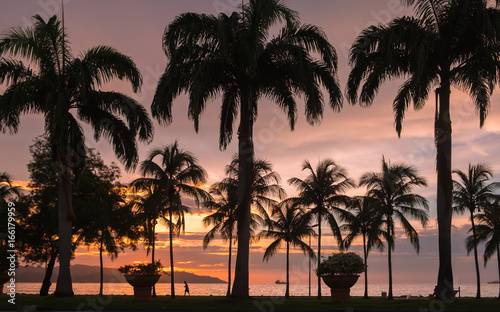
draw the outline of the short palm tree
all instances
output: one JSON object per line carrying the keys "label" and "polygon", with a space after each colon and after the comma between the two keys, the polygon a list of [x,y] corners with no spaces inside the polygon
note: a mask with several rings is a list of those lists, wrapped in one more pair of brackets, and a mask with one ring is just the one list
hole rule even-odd
{"label": "short palm tree", "polygon": [[[297,107],[294,95],[304,95],[307,120],[311,125],[320,121],[324,110],[324,103],[321,86],[325,87],[329,95],[331,107],[336,111],[340,110],[342,97],[336,76],[337,58],[335,50],[322,30],[312,25],[300,25],[298,13],[286,7],[283,0],[251,0],[241,6],[241,12],[234,12],[229,16],[223,13],[217,16],[192,13],[183,13],[167,26],[163,38],[163,45],[169,61],[164,74],[160,78],[151,108],[153,114],[161,123],[168,124],[172,121],[172,105],[174,98],[184,91],[189,92],[189,116],[194,122],[195,130],[198,130],[200,116],[205,109],[207,101],[222,94],[219,147],[224,150],[233,137],[233,125],[239,113],[238,152],[240,158],[239,199],[238,245],[233,296],[248,297],[249,291],[250,196],[251,174],[254,156],[253,135],[253,126],[257,116],[259,98],[266,97],[277,103],[287,115],[292,131],[297,117]],[[274,38],[270,38],[270,29],[281,22],[285,24]]]}
{"label": "short palm tree", "polygon": [[173,236],[183,231],[185,224],[184,216],[189,210],[188,206],[183,205],[181,195],[193,198],[198,204],[209,199],[209,194],[197,185],[206,182],[206,171],[198,164],[198,160],[190,152],[180,149],[176,140],[174,143],[166,147],[153,149],[149,154],[146,160],[142,161],[140,165],[140,170],[142,177],[133,181],[132,185],[140,191],[143,186],[149,188],[153,187],[150,198],[151,202],[159,209],[150,211],[158,211],[158,215],[169,230],[170,256],[171,272],[170,270],[171,282],[171,297],[175,299],[174,276],[173,245]]}
{"label": "short palm tree", "polygon": [[469,164],[468,171],[464,172],[459,170],[452,171],[458,176],[459,180],[453,180],[454,189],[453,194],[454,210],[459,213],[464,213],[467,211],[470,213],[471,227],[472,232],[474,257],[476,273],[476,298],[481,298],[480,277],[478,258],[476,234],[476,228],[474,224],[474,213],[485,207],[494,196],[494,192],[500,188],[500,183],[497,182],[487,183],[493,176],[490,169],[487,165],[481,164],[473,165]]}
{"label": "short palm tree", "polygon": [[289,298],[289,267],[290,261],[289,257],[290,251],[290,246],[294,247],[298,247],[311,258],[315,260],[316,256],[314,252],[309,245],[302,240],[305,237],[315,236],[316,234],[310,224],[311,215],[306,213],[297,205],[290,201],[283,201],[280,206],[275,208],[272,215],[274,217],[271,221],[267,230],[264,230],[258,235],[262,237],[273,239],[273,240],[264,253],[263,260],[268,261],[285,243],[286,247],[286,285],[285,298]]}
{"label": "short palm tree", "polygon": [[[231,274],[232,246],[235,239],[235,232],[237,224],[237,185],[236,181],[228,181],[212,184],[210,192],[212,196],[211,200],[205,202],[205,206],[213,211],[213,212],[202,219],[204,227],[213,226],[205,236],[203,242],[203,249],[207,248],[211,241],[215,238],[217,234],[220,234],[223,240],[227,240],[229,243],[228,256],[228,283],[227,296],[230,296],[231,288]],[[251,228],[251,235],[253,236],[257,227],[264,223],[264,221],[261,216],[255,213],[252,213]]]}
{"label": "short palm tree", "polygon": [[352,198],[347,206],[348,211],[352,214],[348,214],[344,225],[342,225],[341,230],[348,233],[343,240],[343,248],[348,249],[355,238],[360,234],[362,235],[363,244],[364,272],[365,285],[364,298],[368,298],[368,285],[367,268],[368,254],[372,248],[376,248],[380,251],[384,251],[384,245],[381,239],[384,235],[383,226],[385,223],[383,219],[383,215],[377,207],[377,201],[371,197],[361,196],[357,196]]}
{"label": "short palm tree", "polygon": [[381,172],[368,172],[362,175],[360,182],[360,186],[367,186],[367,196],[376,201],[375,206],[379,209],[379,213],[383,215],[385,224],[384,235],[387,242],[389,278],[389,284],[388,299],[393,299],[392,282],[392,263],[391,254],[395,247],[395,220],[399,220],[401,226],[417,253],[419,252],[419,238],[418,233],[407,219],[409,217],[416,219],[425,227],[428,220],[428,207],[427,200],[420,195],[413,193],[414,188],[428,185],[425,178],[419,176],[415,168],[402,164],[389,164],[383,156]]}
{"label": "short palm tree", "polygon": [[85,141],[84,132],[76,117],[91,126],[96,140],[104,137],[111,142],[116,155],[125,165],[126,169],[133,169],[138,161],[136,137],[143,141],[151,141],[153,134],[152,124],[145,109],[132,98],[121,93],[100,90],[105,83],[115,78],[130,81],[134,92],[139,90],[143,80],[140,73],[132,59],[107,46],[96,46],[82,53],[77,58],[71,53],[66,33],[56,15],[46,21],[35,14],[33,27],[13,28],[3,33],[0,39],[0,54],[27,59],[34,67],[29,67],[21,61],[9,58],[0,58],[0,83],[5,83],[9,86],[0,98],[0,131],[18,132],[21,115],[29,113],[42,114],[45,119],[45,131],[48,135],[52,147],[53,163],[57,166],[59,195],[59,257],[60,267],[55,294],[63,296],[73,295],[70,269],[73,210],[71,196],[71,180],[72,172],[85,157]]}
{"label": "short palm tree", "polygon": [[[451,87],[456,87],[470,95],[479,114],[480,126],[483,126],[490,104],[490,98],[498,78],[498,70],[500,66],[500,11],[488,5],[486,0],[402,0],[406,5],[414,4],[416,17],[404,16],[393,20],[385,25],[370,26],[363,30],[351,47],[349,59],[352,66],[347,85],[347,97],[352,104],[359,100],[361,105],[370,106],[381,84],[390,79],[406,78],[393,102],[396,130],[401,134],[403,120],[412,101],[416,111],[424,106],[433,87],[436,87],[435,139],[437,150],[437,210],[439,249],[439,269],[436,292],[439,299],[454,298],[451,243],[452,199],[452,132],[450,112],[450,101]],[[362,84],[361,91],[358,99],[358,90]]]}
{"label": "short palm tree", "polygon": [[[483,205],[483,210],[475,215],[475,219],[479,222],[474,227],[474,235],[467,236],[466,243],[467,252],[469,253],[473,250],[477,250],[477,244],[484,241],[486,244],[483,257],[485,267],[488,260],[492,258],[495,252],[497,256],[499,280],[500,280],[500,198],[496,197],[494,200],[490,200],[486,205]],[[500,286],[499,291],[498,299],[500,299]]]}
{"label": "short palm tree", "polygon": [[[308,172],[308,176],[304,180],[295,177],[288,180],[289,183],[298,189],[299,193],[297,197],[287,199],[308,209],[307,214],[316,217],[318,229],[318,251],[317,258],[321,260],[321,244],[322,224],[325,219],[337,241],[339,246],[343,244],[339,224],[335,217],[335,213],[343,218],[347,215],[345,210],[341,208],[338,204],[347,203],[348,198],[344,193],[355,185],[351,179],[347,177],[347,173],[345,169],[337,164],[331,159],[326,159],[319,162],[315,170],[307,159],[305,162],[302,169]],[[318,274],[318,299],[321,299],[321,278]],[[318,260],[318,269],[320,262]]]}
{"label": "short palm tree", "polygon": [[3,207],[9,201],[19,197],[20,193],[20,188],[17,186],[13,186],[12,183],[13,182],[11,176],[6,172],[0,172],[0,203]]}

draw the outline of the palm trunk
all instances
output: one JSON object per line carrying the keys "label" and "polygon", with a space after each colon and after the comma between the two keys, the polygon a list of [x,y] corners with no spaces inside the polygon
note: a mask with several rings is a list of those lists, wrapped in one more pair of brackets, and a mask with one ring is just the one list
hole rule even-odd
{"label": "palm trunk", "polygon": [[59,272],[55,291],[53,295],[60,296],[73,296],[72,282],[70,268],[72,240],[72,221],[74,217],[72,206],[71,175],[71,170],[69,166],[70,154],[61,155],[59,152],[58,157],[60,167],[58,171],[58,205],[59,251]]}
{"label": "palm trunk", "polygon": [[285,298],[289,299],[289,242],[287,242],[287,246],[286,261],[286,285]]}
{"label": "palm trunk", "polygon": [[364,298],[367,299],[368,297],[368,287],[367,268],[367,254],[366,241],[366,237],[364,233],[363,234],[363,244],[364,260],[365,266],[364,271],[365,275],[364,277],[365,283]]}
{"label": "palm trunk", "polygon": [[50,258],[49,262],[46,269],[44,278],[40,291],[40,296],[48,296],[48,294],[51,284],[52,286],[51,279],[52,275],[55,264],[58,254],[58,248],[56,247],[52,247],[53,249]]}
{"label": "palm trunk", "polygon": [[[319,272],[319,267],[321,260],[321,214],[318,214],[318,258],[317,269]],[[318,300],[321,300],[322,297],[321,292],[321,278],[318,274]]]}
{"label": "palm trunk", "polygon": [[171,298],[175,298],[175,292],[174,269],[173,250],[173,232],[172,225],[173,227],[172,212],[172,207],[170,207],[169,212],[169,218],[170,222],[169,229],[170,252],[171,275]]}
{"label": "palm trunk", "polygon": [[471,221],[473,236],[474,251],[474,255],[476,274],[476,280],[477,284],[476,295],[476,299],[480,299],[481,298],[480,279],[480,274],[478,261],[477,242],[476,235],[476,231],[474,221],[473,211],[471,211]]}
{"label": "palm trunk", "polygon": [[235,275],[232,292],[232,297],[249,297],[249,257],[250,231],[252,179],[254,152],[252,129],[253,126],[251,106],[252,102],[250,92],[246,93],[242,91],[239,133],[239,140],[238,151],[239,155],[238,204],[237,212],[238,220],[237,226],[238,244],[235,268]]}
{"label": "palm trunk", "polygon": [[[156,237],[155,232],[156,220],[157,219],[153,220],[152,235],[152,264],[156,263],[155,262],[155,239]],[[156,297],[156,290],[155,285],[153,285],[152,290],[152,296],[155,297]]]}
{"label": "palm trunk", "polygon": [[[499,282],[500,280],[500,244],[497,244],[497,260],[498,268]],[[499,285],[499,293],[498,298],[500,301],[500,282]]]}
{"label": "palm trunk", "polygon": [[231,269],[232,245],[232,234],[230,234],[229,239],[229,250],[228,269],[228,285],[227,292],[226,296],[228,297],[230,296],[231,286]]}
{"label": "palm trunk", "polygon": [[104,236],[102,230],[101,232],[101,236],[99,252],[100,262],[100,287],[99,296],[102,297],[103,295],[103,257],[102,252],[103,254],[103,246]]}
{"label": "palm trunk", "polygon": [[452,137],[450,113],[450,91],[449,72],[441,73],[441,86],[439,90],[439,108],[437,115],[435,134],[436,145],[437,149],[437,210],[438,232],[439,268],[436,290],[436,298],[444,301],[454,299],[453,274],[452,267],[451,236],[452,210],[452,179],[451,175],[452,161]]}
{"label": "palm trunk", "polygon": [[388,299],[391,300],[393,299],[392,270],[392,246],[391,242],[394,234],[392,233],[390,224],[392,223],[391,217],[389,215],[388,220],[388,228],[387,230],[389,234],[388,245],[388,264],[389,278],[389,282]]}

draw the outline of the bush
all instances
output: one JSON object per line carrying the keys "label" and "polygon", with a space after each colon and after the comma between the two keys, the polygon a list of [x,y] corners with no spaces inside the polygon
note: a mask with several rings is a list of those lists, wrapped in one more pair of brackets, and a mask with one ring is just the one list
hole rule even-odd
{"label": "bush", "polygon": [[363,272],[365,267],[363,260],[359,255],[353,252],[342,252],[338,253],[334,253],[320,263],[319,267],[316,271],[317,276],[338,275],[352,275],[359,274]]}
{"label": "bush", "polygon": [[160,261],[159,260],[152,263],[145,264],[139,263],[141,264],[128,265],[122,266],[118,268],[118,271],[124,274],[129,275],[156,275],[162,272],[163,267]]}

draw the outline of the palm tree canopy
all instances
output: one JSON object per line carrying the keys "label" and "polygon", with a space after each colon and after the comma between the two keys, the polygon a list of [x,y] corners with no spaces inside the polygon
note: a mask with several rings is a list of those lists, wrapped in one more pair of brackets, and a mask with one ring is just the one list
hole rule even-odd
{"label": "palm tree canopy", "polygon": [[418,194],[412,193],[415,187],[421,187],[427,185],[425,178],[418,175],[417,171],[414,167],[399,163],[391,164],[382,157],[382,170],[379,172],[369,172],[362,175],[359,186],[367,186],[367,195],[377,201],[377,207],[384,216],[385,214],[388,229],[385,233],[388,240],[392,240],[394,233],[394,225],[393,218],[398,219],[410,241],[416,250],[419,251],[419,246],[418,233],[406,218],[409,217],[416,219],[425,227],[428,220],[428,204],[426,199]]}
{"label": "palm tree canopy", "polygon": [[298,197],[287,199],[309,209],[308,213],[313,215],[325,217],[327,222],[332,230],[340,246],[342,240],[339,226],[337,221],[332,213],[338,214],[343,220],[347,215],[346,211],[338,206],[342,204],[347,204],[349,196],[343,194],[355,185],[354,181],[347,176],[347,171],[332,160],[327,158],[319,162],[316,168],[313,168],[308,160],[305,161],[302,170],[308,172],[308,176],[304,179],[294,177],[288,180],[291,185],[296,187],[299,192]]}
{"label": "palm tree canopy", "polygon": [[[160,78],[151,108],[153,116],[167,126],[172,120],[171,106],[174,98],[183,92],[189,92],[189,118],[193,120],[196,132],[199,127],[199,118],[205,109],[207,100],[222,95],[222,104],[220,112],[220,132],[219,145],[221,149],[225,149],[232,139],[234,121],[242,103],[249,103],[250,118],[254,121],[258,114],[257,102],[263,96],[277,103],[287,116],[292,131],[297,118],[297,107],[294,94],[303,96],[306,103],[306,117],[308,122],[314,124],[322,119],[324,101],[320,86],[324,86],[329,94],[330,105],[335,111],[339,111],[342,105],[341,91],[336,77],[337,57],[335,50],[319,27],[307,24],[301,25],[296,12],[287,8],[282,0],[251,0],[243,6],[241,13],[235,11],[229,16],[222,13],[216,17],[212,15],[189,13],[181,14],[167,26],[163,38],[163,45],[169,60],[165,72]],[[284,25],[276,36],[270,38],[269,27],[284,21]],[[313,54],[318,55],[318,59],[313,58]]]}
{"label": "palm tree canopy", "polygon": [[307,214],[298,206],[289,201],[285,201],[280,204],[280,206],[275,208],[272,215],[274,217],[270,224],[268,229],[261,232],[259,236],[266,238],[275,239],[266,249],[263,258],[267,262],[285,242],[292,246],[299,247],[304,253],[308,253],[312,259],[316,259],[316,256],[312,248],[305,243],[302,239],[309,236],[317,236],[310,224],[311,215]]}
{"label": "palm tree canopy", "polygon": [[[497,83],[500,66],[500,11],[495,8],[487,7],[487,0],[442,0],[438,1],[422,0],[406,0],[405,4],[414,4],[416,17],[406,17],[397,18],[385,25],[370,26],[362,31],[355,41],[350,51],[349,60],[352,67],[347,86],[347,99],[354,104],[359,100],[361,105],[371,105],[380,86],[386,79],[406,78],[393,102],[396,130],[400,136],[404,115],[412,101],[416,111],[424,106],[432,87],[446,80],[453,86],[468,93],[473,100],[480,117],[480,126],[483,125],[490,106],[490,97]],[[356,94],[361,86],[359,98]]]}
{"label": "palm tree canopy", "polygon": [[487,181],[491,179],[493,176],[489,167],[483,164],[477,164],[475,165],[469,164],[468,171],[464,172],[459,170],[452,171],[459,177],[459,180],[454,180],[453,183],[454,189],[453,196],[453,200],[455,204],[454,211],[462,213],[467,210],[472,213],[477,209],[484,208],[485,205],[489,205],[490,200],[495,197],[494,192],[500,188],[500,183],[494,182],[487,184]]}
{"label": "palm tree canopy", "polygon": [[12,200],[19,197],[20,193],[20,187],[16,186],[12,186],[13,181],[12,180],[11,176],[6,172],[0,172],[0,203],[3,204],[7,203],[7,201]]}
{"label": "palm tree canopy", "polygon": [[72,54],[66,33],[57,17],[53,16],[46,22],[38,15],[34,15],[34,27],[14,28],[4,32],[0,40],[0,54],[26,59],[33,68],[19,60],[0,57],[0,83],[7,83],[8,87],[0,99],[0,129],[4,134],[7,130],[14,134],[18,131],[21,115],[29,113],[42,114],[45,119],[45,131],[50,134],[52,144],[57,151],[67,153],[69,147],[75,151],[81,151],[84,144],[84,132],[76,118],[90,125],[94,131],[94,138],[98,140],[103,137],[110,141],[118,158],[124,163],[127,169],[133,168],[138,161],[137,148],[135,140],[136,135],[141,141],[151,142],[153,135],[152,124],[144,107],[132,98],[121,93],[99,90],[105,83],[115,78],[130,81],[134,92],[138,91],[142,83],[142,76],[131,58],[108,46],[96,46],[80,54],[76,57]]}

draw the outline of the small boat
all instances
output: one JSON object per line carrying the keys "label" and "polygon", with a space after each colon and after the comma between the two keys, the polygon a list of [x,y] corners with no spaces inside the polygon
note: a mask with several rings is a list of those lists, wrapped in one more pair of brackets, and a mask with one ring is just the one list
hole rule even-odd
{"label": "small boat", "polygon": [[275,284],[286,284],[286,282],[278,280],[277,281],[276,279]]}
{"label": "small boat", "polygon": [[486,283],[488,284],[500,284],[500,281],[490,281],[488,282]]}

